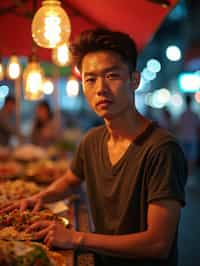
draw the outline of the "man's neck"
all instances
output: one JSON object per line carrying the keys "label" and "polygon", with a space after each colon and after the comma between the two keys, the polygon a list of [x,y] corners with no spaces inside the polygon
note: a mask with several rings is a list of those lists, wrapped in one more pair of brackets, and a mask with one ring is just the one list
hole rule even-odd
{"label": "man's neck", "polygon": [[110,134],[110,140],[112,140],[112,142],[119,142],[123,140],[130,140],[130,141],[134,139],[136,135],[143,131],[144,127],[148,124],[148,120],[140,114],[135,110],[131,111],[133,112],[128,112],[123,115],[125,116],[115,117],[114,119],[106,120],[105,123]]}

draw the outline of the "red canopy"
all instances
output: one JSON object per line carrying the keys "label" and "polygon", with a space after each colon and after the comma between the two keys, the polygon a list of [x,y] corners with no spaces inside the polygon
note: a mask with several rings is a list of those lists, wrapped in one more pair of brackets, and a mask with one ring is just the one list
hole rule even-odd
{"label": "red canopy", "polygon": [[[104,26],[114,30],[118,30],[123,31],[131,35],[136,41],[139,49],[142,49],[150,40],[159,27],[161,23],[169,12],[176,4],[179,0],[170,0],[170,7],[166,8],[155,2],[159,2],[160,1],[142,0],[78,0],[62,0],[62,6],[70,16],[72,27],[72,39],[83,30],[99,26]],[[20,0],[18,1],[10,0],[0,1],[0,54],[3,56],[9,56],[14,53],[21,56],[25,56],[30,55],[32,39],[31,34],[31,17],[33,2],[32,0]],[[38,48],[38,54],[41,59],[50,59],[50,49]],[[37,8],[41,7],[41,1],[38,1]]]}

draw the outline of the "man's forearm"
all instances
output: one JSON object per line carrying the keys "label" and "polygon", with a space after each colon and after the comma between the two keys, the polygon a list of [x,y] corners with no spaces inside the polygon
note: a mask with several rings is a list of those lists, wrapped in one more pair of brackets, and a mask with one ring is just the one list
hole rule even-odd
{"label": "man's forearm", "polygon": [[78,241],[74,246],[81,247],[84,249],[88,249],[102,254],[107,255],[125,258],[133,258],[137,259],[146,258],[162,259],[167,257],[167,250],[164,250],[164,246],[162,242],[158,240],[156,242],[155,237],[151,236],[151,232],[146,231],[139,233],[124,235],[116,235],[116,236],[96,234],[88,233],[84,233],[80,232],[77,237]]}
{"label": "man's forearm", "polygon": [[40,198],[45,203],[47,203],[57,201],[63,199],[68,193],[69,195],[70,189],[72,186],[68,180],[67,180],[66,176],[62,176],[62,177],[55,181],[45,189],[36,195],[36,197]]}

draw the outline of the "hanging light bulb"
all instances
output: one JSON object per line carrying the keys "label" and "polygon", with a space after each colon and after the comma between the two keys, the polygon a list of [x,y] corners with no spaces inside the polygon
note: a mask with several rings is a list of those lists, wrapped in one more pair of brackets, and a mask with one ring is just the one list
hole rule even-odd
{"label": "hanging light bulb", "polygon": [[14,80],[18,78],[19,78],[19,77],[21,73],[21,68],[19,60],[17,56],[11,56],[7,66],[7,74],[9,78]]}
{"label": "hanging light bulb", "polygon": [[68,45],[65,43],[61,45],[60,45],[57,47],[53,49],[52,50],[52,61],[58,66],[65,66],[69,64],[70,60],[70,54]]}
{"label": "hanging light bulb", "polygon": [[37,100],[42,98],[43,96],[43,88],[44,72],[39,63],[35,60],[31,60],[28,64],[24,71],[23,76],[24,95],[24,98],[28,100]]}
{"label": "hanging light bulb", "polygon": [[48,95],[52,94],[54,90],[54,86],[53,82],[49,79],[45,79],[43,83],[43,92],[47,95]]}
{"label": "hanging light bulb", "polygon": [[71,76],[68,80],[66,87],[66,92],[68,96],[73,97],[74,97],[78,96],[79,92],[79,82],[77,81],[75,77]]}
{"label": "hanging light bulb", "polygon": [[70,20],[68,16],[63,8],[61,8],[61,4],[59,0],[43,0],[42,5],[42,6],[36,13],[33,19],[32,24],[32,36],[34,40],[37,44],[38,45],[45,48],[54,48],[63,43],[64,43],[69,40],[69,39],[71,32],[71,25]]}

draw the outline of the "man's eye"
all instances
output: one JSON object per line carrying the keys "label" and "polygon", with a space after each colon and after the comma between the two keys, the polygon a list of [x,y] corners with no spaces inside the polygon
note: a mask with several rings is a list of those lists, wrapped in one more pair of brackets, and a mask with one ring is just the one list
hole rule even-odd
{"label": "man's eye", "polygon": [[120,78],[120,77],[119,73],[108,73],[106,76],[106,78],[112,80]]}
{"label": "man's eye", "polygon": [[87,83],[91,83],[95,82],[95,78],[91,77],[90,78],[86,78],[85,81]]}

